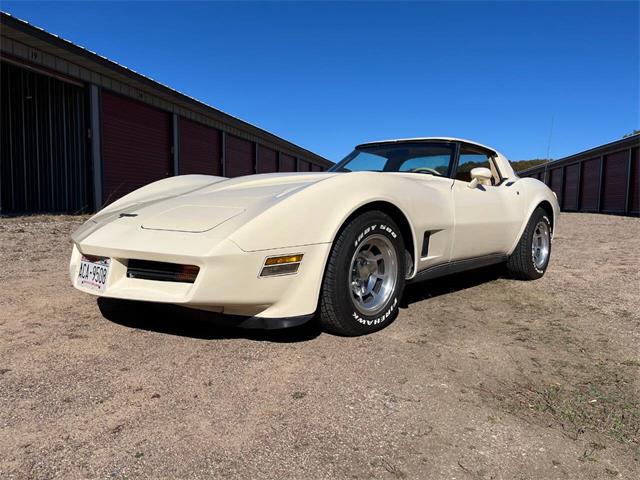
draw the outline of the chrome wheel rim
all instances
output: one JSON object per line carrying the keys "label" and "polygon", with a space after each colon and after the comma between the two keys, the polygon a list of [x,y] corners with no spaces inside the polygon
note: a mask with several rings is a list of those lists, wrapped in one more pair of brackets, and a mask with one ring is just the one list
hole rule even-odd
{"label": "chrome wheel rim", "polygon": [[537,269],[542,270],[546,264],[549,256],[550,236],[549,225],[541,219],[536,226],[534,231],[532,243],[532,259],[534,264]]}
{"label": "chrome wheel rim", "polygon": [[394,246],[386,236],[380,235],[372,235],[363,240],[354,253],[351,261],[349,286],[354,304],[359,312],[366,315],[374,315],[380,312],[385,306],[387,302],[392,295],[396,285],[398,273],[398,261]]}

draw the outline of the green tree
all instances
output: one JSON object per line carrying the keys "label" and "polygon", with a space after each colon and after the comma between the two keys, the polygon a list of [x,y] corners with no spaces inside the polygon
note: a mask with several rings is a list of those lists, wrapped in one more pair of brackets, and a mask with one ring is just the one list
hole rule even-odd
{"label": "green tree", "polygon": [[535,166],[549,162],[552,159],[533,159],[529,160],[525,160],[513,161],[510,162],[513,169],[517,172],[522,171]]}

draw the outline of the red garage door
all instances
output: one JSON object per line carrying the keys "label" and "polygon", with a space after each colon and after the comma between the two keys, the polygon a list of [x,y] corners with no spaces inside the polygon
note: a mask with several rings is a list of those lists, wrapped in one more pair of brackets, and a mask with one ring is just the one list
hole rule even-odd
{"label": "red garage door", "polygon": [[314,171],[322,171],[322,169],[319,165],[313,164],[310,166],[312,167],[311,170]]}
{"label": "red garage door", "polygon": [[226,177],[235,177],[245,175],[249,175],[254,173],[254,148],[252,142],[231,135],[227,135],[226,140],[226,153],[225,157],[226,167]]}
{"label": "red garage door", "polygon": [[598,207],[600,165],[599,158],[596,158],[583,162],[582,167],[582,176],[580,192],[580,205],[581,211],[597,211]]}
{"label": "red garage door", "polygon": [[221,156],[220,143],[220,132],[215,129],[187,119],[180,118],[179,130],[180,134],[179,139],[179,174],[201,174],[220,175],[220,160]]}
{"label": "red garage door", "polygon": [[263,146],[258,146],[258,173],[265,173],[278,172],[277,152],[273,150]]}
{"label": "red garage door", "polygon": [[630,212],[637,214],[640,212],[640,161],[639,148],[632,149],[631,164],[631,176],[629,206]]}
{"label": "red garage door", "polygon": [[280,167],[279,171],[288,172],[296,171],[296,161],[294,157],[283,153],[281,153],[280,158]]}
{"label": "red garage door", "polygon": [[562,168],[556,168],[549,171],[549,185],[552,190],[556,193],[559,205],[562,205],[563,198],[562,193]]}
{"label": "red garage door", "polygon": [[310,171],[310,163],[306,161],[302,160],[299,160],[299,171],[303,171],[307,172]]}
{"label": "red garage door", "polygon": [[142,103],[107,91],[102,91],[102,138],[103,160],[103,202],[107,204],[140,187],[171,175],[170,134],[171,130],[169,113],[161,111]]}
{"label": "red garage door", "polygon": [[628,163],[628,151],[624,151],[606,156],[604,160],[603,189],[602,206],[601,210],[607,212],[614,212],[621,213],[625,211],[626,186]]}
{"label": "red garage door", "polygon": [[575,164],[565,167],[564,190],[564,199],[563,208],[566,210],[576,211],[577,207],[578,177],[579,165]]}

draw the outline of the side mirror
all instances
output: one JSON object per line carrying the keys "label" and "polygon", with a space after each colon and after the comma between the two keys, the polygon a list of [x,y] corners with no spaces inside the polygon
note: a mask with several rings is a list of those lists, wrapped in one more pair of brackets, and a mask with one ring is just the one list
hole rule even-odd
{"label": "side mirror", "polygon": [[472,179],[470,183],[469,181],[468,187],[472,189],[476,188],[479,185],[491,185],[492,174],[490,169],[485,167],[477,167],[470,170],[470,175]]}

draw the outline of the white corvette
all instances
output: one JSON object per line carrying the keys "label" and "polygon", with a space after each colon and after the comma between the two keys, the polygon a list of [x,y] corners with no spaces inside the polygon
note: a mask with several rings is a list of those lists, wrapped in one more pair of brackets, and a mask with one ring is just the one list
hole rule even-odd
{"label": "white corvette", "polygon": [[113,298],[172,303],[236,316],[239,326],[274,328],[297,325],[316,316],[326,330],[345,335],[360,335],[383,328],[395,319],[406,283],[504,262],[514,278],[539,279],[547,268],[559,207],[554,193],[539,180],[517,177],[506,158],[493,149],[465,140],[450,138],[421,138],[374,142],[361,145],[328,172],[261,174],[230,179],[196,174],[168,178],[143,187],[107,206],[74,232],[70,274],[74,287],[88,293]]}

